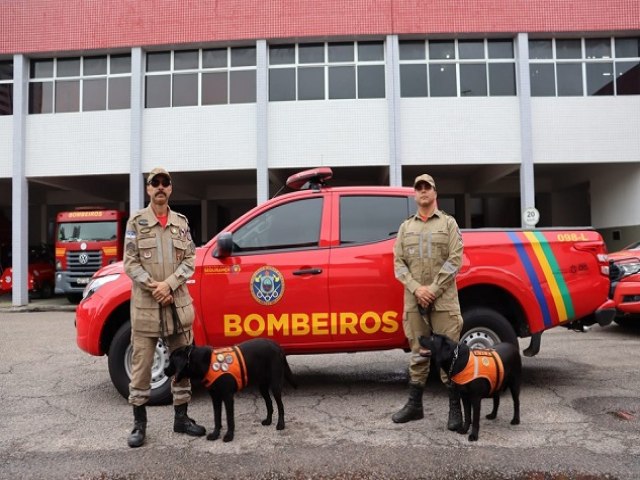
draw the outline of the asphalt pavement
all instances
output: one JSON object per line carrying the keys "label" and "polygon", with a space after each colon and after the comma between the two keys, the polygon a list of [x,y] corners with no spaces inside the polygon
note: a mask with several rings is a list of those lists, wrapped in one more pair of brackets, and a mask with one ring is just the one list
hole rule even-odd
{"label": "asphalt pavement", "polygon": [[[230,444],[172,433],[172,407],[150,407],[147,443],[139,449],[128,449],[126,439],[132,424],[132,410],[110,383],[106,357],[92,357],[77,348],[72,311],[0,311],[0,479],[80,479],[84,480],[183,479],[420,479],[633,480],[640,478],[640,374],[640,330],[628,331],[614,325],[579,334],[558,328],[543,334],[541,354],[524,360],[520,426],[509,425],[513,410],[510,396],[504,394],[497,420],[484,420],[492,402],[484,400],[479,442],[469,443],[466,436],[446,430],[447,398],[445,388],[432,377],[425,393],[425,419],[402,425],[391,423],[390,416],[407,401],[406,353],[397,351],[288,357],[299,388],[285,388],[286,429],[282,431],[259,424],[266,412],[260,394],[251,387],[236,395],[236,435]],[[210,431],[213,422],[210,398],[198,385],[188,413]]]}

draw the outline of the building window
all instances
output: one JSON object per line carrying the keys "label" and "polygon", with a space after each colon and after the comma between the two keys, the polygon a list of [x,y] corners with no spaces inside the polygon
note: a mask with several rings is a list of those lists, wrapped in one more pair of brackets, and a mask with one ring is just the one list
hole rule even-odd
{"label": "building window", "polygon": [[399,42],[400,56],[400,95],[405,98],[416,97],[497,96],[516,96],[514,47],[512,39],[476,39],[474,40],[404,40]]}
{"label": "building window", "polygon": [[640,94],[640,38],[618,38],[604,37],[602,38],[567,39],[535,39],[529,41],[531,92],[533,96],[591,96],[634,95]]}
{"label": "building window", "polygon": [[366,42],[338,42],[274,45],[269,46],[269,101],[275,101],[360,99],[371,98],[385,98],[384,41],[368,41]]}
{"label": "building window", "polygon": [[145,108],[154,108],[226,104],[233,103],[251,103],[256,101],[256,47],[235,47],[229,48],[197,49],[180,51],[148,52],[146,56],[145,100]]}
{"label": "building window", "polygon": [[29,98],[29,114],[49,113],[84,112],[92,111],[126,109],[130,108],[131,82],[131,54],[114,54],[110,55],[47,59],[32,59],[30,65]]}
{"label": "building window", "polygon": [[13,114],[13,60],[0,60],[0,116]]}

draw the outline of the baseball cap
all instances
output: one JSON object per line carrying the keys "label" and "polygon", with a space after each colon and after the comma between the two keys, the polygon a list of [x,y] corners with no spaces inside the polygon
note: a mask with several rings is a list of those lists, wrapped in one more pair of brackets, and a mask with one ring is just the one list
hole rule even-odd
{"label": "baseball cap", "polygon": [[171,177],[169,173],[166,169],[160,167],[156,167],[150,172],[147,178],[147,183],[151,181],[155,176],[159,175],[163,175],[170,179],[171,181]]}
{"label": "baseball cap", "polygon": [[427,174],[421,174],[415,178],[413,185],[414,189],[420,182],[425,182],[429,184],[435,189],[436,187],[435,182],[431,176]]}

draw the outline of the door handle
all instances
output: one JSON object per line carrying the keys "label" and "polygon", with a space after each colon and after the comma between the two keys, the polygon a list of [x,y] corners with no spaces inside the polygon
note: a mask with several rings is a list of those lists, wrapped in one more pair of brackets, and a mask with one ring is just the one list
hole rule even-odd
{"label": "door handle", "polygon": [[308,269],[304,269],[298,270],[293,272],[293,275],[316,275],[321,274],[323,270],[320,268],[306,268]]}

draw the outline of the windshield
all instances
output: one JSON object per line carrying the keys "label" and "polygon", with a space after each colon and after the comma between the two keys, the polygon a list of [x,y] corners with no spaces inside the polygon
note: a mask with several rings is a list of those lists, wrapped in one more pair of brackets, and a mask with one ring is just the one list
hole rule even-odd
{"label": "windshield", "polygon": [[117,222],[113,221],[107,222],[84,222],[60,223],[58,230],[57,240],[61,242],[90,241],[98,241],[115,240],[117,237]]}
{"label": "windshield", "polygon": [[631,244],[624,248],[624,250],[640,250],[640,240],[639,242],[635,242]]}

